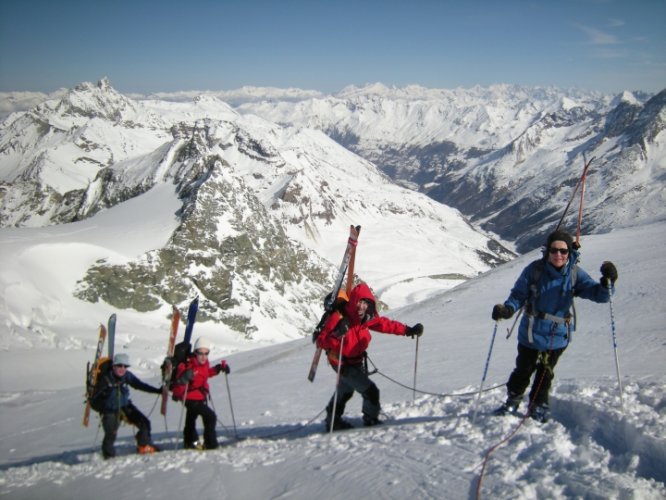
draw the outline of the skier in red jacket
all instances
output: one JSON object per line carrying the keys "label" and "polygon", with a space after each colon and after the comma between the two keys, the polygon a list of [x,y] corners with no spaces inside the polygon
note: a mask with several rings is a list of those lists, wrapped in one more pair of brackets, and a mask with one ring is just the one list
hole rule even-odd
{"label": "skier in red jacket", "polygon": [[200,337],[195,342],[193,352],[185,362],[179,364],[176,370],[176,383],[173,389],[173,398],[177,400],[185,400],[184,404],[187,410],[185,419],[184,436],[184,448],[189,449],[197,448],[198,436],[196,429],[196,420],[201,415],[204,425],[204,435],[203,449],[216,449],[218,445],[216,431],[217,418],[215,412],[207,404],[209,389],[208,379],[222,372],[226,374],[230,373],[230,366],[223,360],[215,366],[211,367],[208,360],[210,349],[210,342],[204,337]]}
{"label": "skier in red jacket", "polygon": [[[353,396],[355,390],[363,396],[362,412],[364,425],[371,426],[382,423],[378,418],[380,411],[380,396],[379,389],[369,378],[364,362],[368,346],[371,340],[370,330],[411,337],[423,335],[423,327],[420,323],[410,328],[404,324],[378,315],[376,308],[376,300],[369,287],[365,283],[361,283],[352,290],[347,304],[342,314],[332,314],[317,339],[317,344],[326,351],[329,362],[336,372],[340,364],[340,377],[337,388],[337,401],[335,405],[335,415],[332,416],[335,394],[327,405],[326,427],[330,429],[332,417],[334,430],[346,429],[353,426],[342,418],[347,401]],[[344,336],[342,360],[339,359],[341,341]]]}

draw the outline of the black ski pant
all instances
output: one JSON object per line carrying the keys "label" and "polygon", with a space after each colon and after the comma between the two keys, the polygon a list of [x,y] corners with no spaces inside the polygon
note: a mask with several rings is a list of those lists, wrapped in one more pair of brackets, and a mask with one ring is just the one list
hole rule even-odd
{"label": "black ski pant", "polygon": [[151,425],[149,419],[142,414],[132,403],[130,403],[117,412],[106,412],[101,415],[102,424],[104,432],[104,438],[102,444],[102,451],[104,458],[114,457],[116,455],[114,446],[118,429],[123,418],[130,424],[136,426],[138,430],[135,436],[136,440],[138,446],[142,446],[152,444],[151,431]]}
{"label": "black ski pant", "polygon": [[188,400],[185,402],[186,412],[184,432],[184,448],[193,448],[198,439],[198,434],[196,428],[196,420],[201,415],[204,425],[204,447],[207,449],[216,449],[218,445],[216,430],[217,419],[216,414],[207,404],[206,400]]}
{"label": "black ski pant", "polygon": [[[378,388],[369,377],[363,364],[356,364],[352,365],[343,365],[341,369],[340,378],[337,388],[337,401],[335,410],[335,421],[343,415],[346,404],[351,398],[355,391],[360,393],[363,398],[362,411],[365,418],[373,420],[378,418],[380,411],[380,393]],[[335,395],[333,395],[330,400],[327,406],[327,419],[329,423],[332,414]]]}
{"label": "black ski pant", "polygon": [[549,392],[554,375],[554,369],[560,356],[564,352],[565,348],[557,349],[543,352],[518,344],[518,354],[516,360],[516,366],[509,378],[507,385],[508,398],[519,402],[522,398],[524,393],[530,382],[532,375],[536,372],[529,396],[530,403],[536,406],[548,404],[548,400]]}

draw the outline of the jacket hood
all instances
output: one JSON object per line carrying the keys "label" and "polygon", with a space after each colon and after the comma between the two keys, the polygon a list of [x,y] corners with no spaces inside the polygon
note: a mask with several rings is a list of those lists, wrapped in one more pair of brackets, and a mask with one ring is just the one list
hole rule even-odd
{"label": "jacket hood", "polygon": [[349,303],[355,307],[356,307],[358,301],[363,299],[373,301],[371,302],[376,303],[376,299],[369,287],[365,283],[361,283],[353,288],[350,295]]}
{"label": "jacket hood", "polygon": [[357,313],[356,308],[359,301],[363,299],[371,301],[372,305],[368,310],[371,316],[375,316],[376,312],[376,299],[369,287],[365,283],[361,283],[352,289],[350,294],[349,301],[346,307],[347,316],[350,318],[357,318]]}

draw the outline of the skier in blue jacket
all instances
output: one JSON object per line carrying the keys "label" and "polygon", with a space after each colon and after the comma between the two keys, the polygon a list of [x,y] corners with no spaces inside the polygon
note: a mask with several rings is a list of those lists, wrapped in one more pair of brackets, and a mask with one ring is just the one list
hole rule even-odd
{"label": "skier in blue jacket", "polygon": [[102,452],[105,459],[116,456],[114,444],[121,419],[137,427],[138,431],[136,435],[137,447],[137,452],[141,454],[154,453],[157,449],[152,442],[151,433],[151,425],[149,419],[134,406],[130,398],[129,387],[150,393],[161,394],[161,389],[143,382],[127,369],[130,365],[128,355],[124,353],[119,353],[114,356],[111,369],[102,375],[100,382],[91,400],[92,407],[100,413],[104,432],[104,438],[102,444]]}
{"label": "skier in blue jacket", "polygon": [[528,410],[531,418],[540,422],[547,422],[549,413],[548,397],[556,363],[568,344],[575,326],[572,310],[574,296],[602,303],[609,302],[611,290],[618,276],[617,270],[611,262],[603,262],[600,271],[602,275],[599,283],[577,265],[579,254],[575,248],[572,236],[565,231],[557,230],[548,236],[543,259],[531,262],[522,272],[511,291],[509,298],[502,304],[497,304],[493,307],[492,320],[508,319],[523,306],[525,313],[520,323],[518,335],[518,354],[515,367],[507,383],[508,396],[506,402],[494,412],[497,416],[516,412],[532,376],[536,372],[529,396],[530,405]]}

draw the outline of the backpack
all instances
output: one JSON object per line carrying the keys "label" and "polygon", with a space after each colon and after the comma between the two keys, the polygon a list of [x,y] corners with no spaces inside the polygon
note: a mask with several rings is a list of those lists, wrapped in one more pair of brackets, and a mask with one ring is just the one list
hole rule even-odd
{"label": "backpack", "polygon": [[[112,361],[110,357],[103,357],[98,360],[97,366],[93,368],[94,372],[92,379],[88,376],[87,381],[87,392],[89,401],[92,409],[100,413],[104,408],[106,401],[106,397],[101,397],[100,390],[103,385],[102,383],[103,379],[111,373],[112,365]],[[89,381],[92,380],[92,385]]]}
{"label": "backpack", "polygon": [[174,391],[174,387],[179,384],[176,383],[175,375],[177,368],[179,364],[187,362],[188,357],[191,355],[191,342],[182,341],[174,346],[174,353],[171,359],[172,367],[171,378],[169,382],[169,391],[172,392]]}

